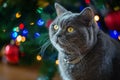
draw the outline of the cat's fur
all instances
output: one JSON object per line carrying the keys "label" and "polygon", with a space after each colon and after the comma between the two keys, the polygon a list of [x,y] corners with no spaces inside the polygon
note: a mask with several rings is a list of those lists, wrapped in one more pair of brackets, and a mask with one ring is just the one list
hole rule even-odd
{"label": "cat's fur", "polygon": [[[55,48],[57,49],[59,53],[58,55],[59,63],[59,67],[61,75],[63,79],[64,80],[120,80],[120,44],[116,41],[109,37],[109,36],[99,29],[95,21],[94,20],[94,14],[91,8],[88,7],[83,10],[82,12],[78,13],[73,13],[67,10],[57,3],[55,3],[56,13],[57,11],[57,17],[50,26],[49,31],[50,39]],[[69,26],[72,26],[74,29],[74,31],[70,33],[66,31]],[[59,27],[59,29],[58,30],[54,30],[54,25],[58,25]]]}

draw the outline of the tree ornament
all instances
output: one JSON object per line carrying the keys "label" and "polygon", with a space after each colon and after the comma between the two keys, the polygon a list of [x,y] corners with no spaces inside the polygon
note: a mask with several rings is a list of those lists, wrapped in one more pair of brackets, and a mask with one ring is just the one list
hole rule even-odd
{"label": "tree ornament", "polygon": [[120,31],[120,11],[116,11],[116,12],[109,13],[105,18],[106,19],[104,19],[107,26],[110,30],[116,30]]}
{"label": "tree ornament", "polygon": [[8,44],[5,48],[5,57],[8,63],[10,63],[17,64],[19,61],[19,47],[17,46],[12,44]]}

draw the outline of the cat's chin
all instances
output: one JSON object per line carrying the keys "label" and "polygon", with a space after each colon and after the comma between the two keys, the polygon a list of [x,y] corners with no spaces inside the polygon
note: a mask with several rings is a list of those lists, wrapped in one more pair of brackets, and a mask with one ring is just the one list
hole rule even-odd
{"label": "cat's chin", "polygon": [[82,58],[83,57],[78,54],[73,54],[67,53],[64,58],[64,60],[66,63],[75,64],[79,62]]}

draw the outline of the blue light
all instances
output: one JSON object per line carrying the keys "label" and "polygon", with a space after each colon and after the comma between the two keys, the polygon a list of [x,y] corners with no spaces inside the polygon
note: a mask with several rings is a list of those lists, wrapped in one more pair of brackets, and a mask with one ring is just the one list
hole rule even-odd
{"label": "blue light", "polygon": [[22,35],[26,36],[28,34],[28,30],[26,29],[25,28],[22,32]]}
{"label": "blue light", "polygon": [[119,34],[118,33],[116,30],[110,30],[109,33],[112,38],[117,39],[118,39]]}
{"label": "blue light", "polygon": [[36,38],[40,37],[40,33],[36,32],[34,35],[35,39]]}
{"label": "blue light", "polygon": [[84,8],[84,6],[81,6],[79,8],[81,12]]}
{"label": "blue light", "polygon": [[45,20],[39,19],[37,22],[38,26],[43,26],[45,22],[43,21]]}
{"label": "blue light", "polygon": [[102,29],[101,23],[98,21],[97,23],[99,28]]}
{"label": "blue light", "polygon": [[11,39],[16,39],[16,38],[18,35],[18,33],[16,32],[12,32],[11,37],[13,38]]}

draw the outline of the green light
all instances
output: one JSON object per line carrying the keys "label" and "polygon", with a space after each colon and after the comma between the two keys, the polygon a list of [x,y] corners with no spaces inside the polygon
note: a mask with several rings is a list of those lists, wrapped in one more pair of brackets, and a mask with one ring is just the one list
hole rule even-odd
{"label": "green light", "polygon": [[19,27],[15,27],[14,26],[13,31],[18,32],[19,32]]}
{"label": "green light", "polygon": [[41,14],[43,10],[44,9],[39,7],[37,10],[38,13]]}
{"label": "green light", "polygon": [[16,27],[15,28],[14,26],[13,31],[16,31]]}

